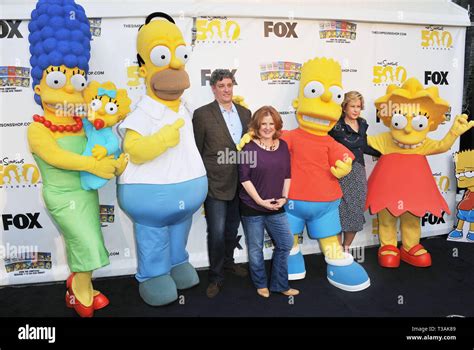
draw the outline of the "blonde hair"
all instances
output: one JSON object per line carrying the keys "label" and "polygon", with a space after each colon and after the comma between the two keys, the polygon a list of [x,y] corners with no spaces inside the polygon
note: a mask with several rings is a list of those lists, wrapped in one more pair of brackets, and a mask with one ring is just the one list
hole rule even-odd
{"label": "blonde hair", "polygon": [[[345,109],[348,103],[352,101],[360,100],[361,104],[361,110],[364,110],[365,106],[365,103],[363,95],[360,92],[356,91],[350,91],[346,93],[345,92],[344,99],[341,105],[342,109],[342,116],[346,115],[345,114]],[[362,115],[359,116],[362,117]]]}

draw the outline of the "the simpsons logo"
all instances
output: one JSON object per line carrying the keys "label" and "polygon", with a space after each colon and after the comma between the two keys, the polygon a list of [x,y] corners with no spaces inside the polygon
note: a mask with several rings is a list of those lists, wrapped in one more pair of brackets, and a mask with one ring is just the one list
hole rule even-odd
{"label": "the simpsons logo", "polygon": [[210,17],[206,18],[201,18],[196,20],[196,31],[197,29],[196,38],[196,43],[230,43],[236,43],[240,36],[240,25],[236,21],[228,19],[225,17]]}
{"label": "the simpsons logo", "polygon": [[445,29],[441,26],[427,26],[426,29],[421,30],[421,45],[423,49],[442,50],[448,50],[452,48],[453,39],[451,33]]}
{"label": "the simpsons logo", "polygon": [[0,188],[4,188],[27,187],[36,186],[40,181],[40,172],[35,164],[30,164],[24,163],[24,159],[16,160],[11,160],[7,157],[0,160]]}
{"label": "the simpsons logo", "polygon": [[376,85],[383,85],[398,84],[402,84],[406,81],[407,77],[407,73],[406,68],[398,64],[398,62],[391,62],[387,60],[383,60],[373,67],[373,83]]}

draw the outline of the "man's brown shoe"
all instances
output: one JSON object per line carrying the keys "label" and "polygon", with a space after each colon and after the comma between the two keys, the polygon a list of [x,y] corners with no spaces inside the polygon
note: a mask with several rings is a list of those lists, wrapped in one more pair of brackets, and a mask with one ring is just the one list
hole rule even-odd
{"label": "man's brown shoe", "polygon": [[240,277],[244,277],[248,276],[248,271],[246,268],[239,264],[234,264],[228,267],[224,267],[224,270],[233,274]]}
{"label": "man's brown shoe", "polygon": [[218,283],[214,282],[211,282],[208,286],[206,292],[207,297],[210,298],[214,298],[220,291],[222,287],[222,285]]}

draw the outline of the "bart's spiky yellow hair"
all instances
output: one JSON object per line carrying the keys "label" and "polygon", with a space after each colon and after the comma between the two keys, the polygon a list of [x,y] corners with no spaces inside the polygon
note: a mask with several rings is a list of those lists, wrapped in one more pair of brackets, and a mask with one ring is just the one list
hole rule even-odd
{"label": "bart's spiky yellow hair", "polygon": [[386,94],[375,101],[375,105],[377,109],[377,116],[382,119],[383,123],[390,128],[390,120],[394,112],[399,112],[403,113],[409,110],[415,110],[419,113],[424,114],[429,118],[430,124],[430,131],[436,130],[439,124],[445,121],[445,114],[449,108],[449,103],[443,99],[439,97],[439,92],[437,87],[433,86],[424,89],[422,84],[415,78],[410,78],[400,87],[394,84],[387,86]]}
{"label": "bart's spiky yellow hair", "polygon": [[462,169],[468,167],[474,167],[474,150],[464,150],[459,152],[455,152],[453,155],[454,160],[456,164],[456,168],[458,168]]}
{"label": "bart's spiky yellow hair", "polygon": [[301,76],[303,80],[307,76],[313,79],[317,78],[319,74],[323,77],[332,81],[336,81],[341,82],[342,78],[341,66],[336,60],[324,58],[316,58],[309,60],[302,65],[301,72]]}

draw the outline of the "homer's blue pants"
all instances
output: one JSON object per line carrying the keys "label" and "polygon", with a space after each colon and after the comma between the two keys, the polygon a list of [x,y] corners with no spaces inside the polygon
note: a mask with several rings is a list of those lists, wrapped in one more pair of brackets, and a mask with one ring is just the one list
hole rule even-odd
{"label": "homer's blue pants", "polygon": [[138,267],[136,277],[139,282],[155,277],[168,274],[173,267],[188,261],[189,256],[186,250],[186,246],[193,215],[201,206],[207,195],[208,184],[207,177],[203,177],[176,184],[157,185],[149,184],[126,184],[118,186],[118,200],[121,208],[133,219],[137,248]]}

